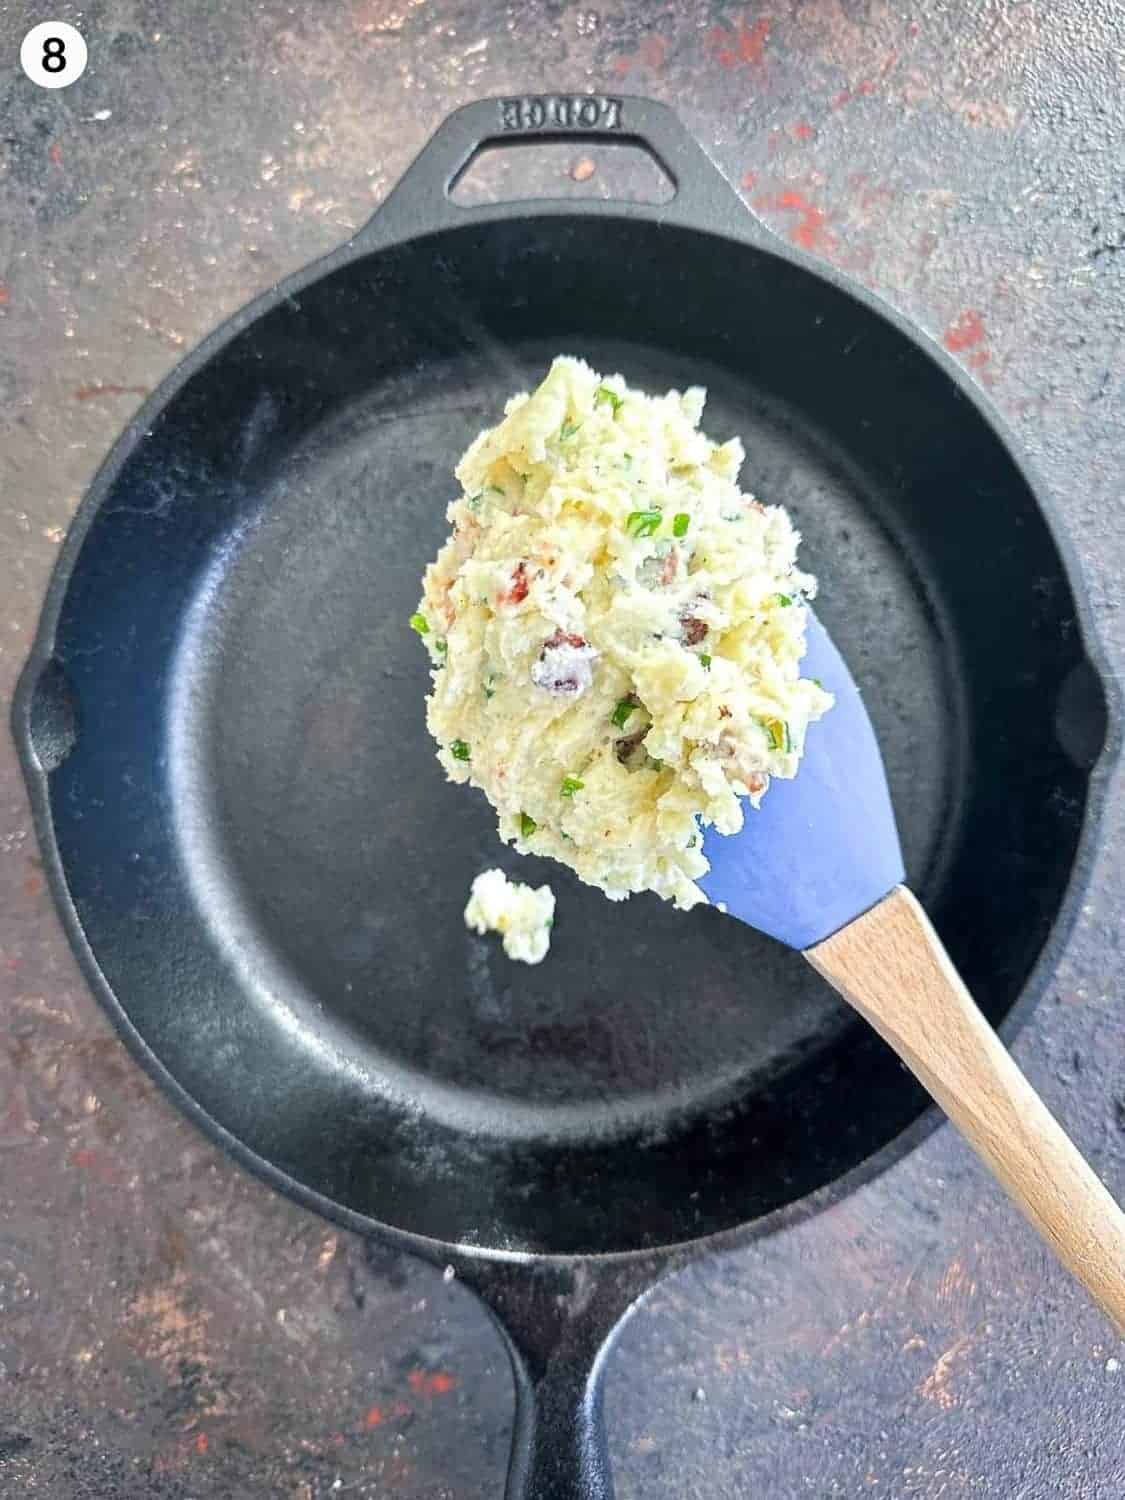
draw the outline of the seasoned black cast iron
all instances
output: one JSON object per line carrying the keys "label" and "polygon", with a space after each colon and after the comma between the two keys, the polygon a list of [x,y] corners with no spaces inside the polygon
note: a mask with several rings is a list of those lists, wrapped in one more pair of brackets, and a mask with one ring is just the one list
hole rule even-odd
{"label": "seasoned black cast iron", "polygon": [[[508,1339],[520,1397],[510,1496],[609,1496],[599,1377],[616,1326],[658,1274],[718,1238],[762,1231],[845,1190],[919,1137],[926,1100],[893,1056],[822,985],[801,959],[708,909],[682,916],[650,896],[614,906],[552,865],[526,864],[499,846],[484,799],[446,784],[423,726],[426,661],[406,623],[444,528],[453,462],[511,392],[535,382],[554,353],[569,350],[650,389],[705,383],[709,433],[747,439],[746,483],[790,509],[805,532],[804,561],[821,577],[820,611],[864,690],[885,751],[912,881],[961,972],[991,1018],[1008,1023],[1055,958],[1089,853],[1108,713],[1076,581],[1032,483],[960,371],[900,317],[762,229],[668,109],[639,99],[560,98],[471,104],[446,122],[371,223],[337,252],[270,292],[210,337],[145,406],[104,465],[67,540],[15,706],[15,726],[57,902],[90,981],[133,1049],[190,1114],[256,1172],[325,1214],[456,1268],[494,1311]],[[665,207],[577,201],[458,208],[448,187],[486,139],[588,135],[641,142],[662,162],[678,191]],[[493,862],[556,885],[560,914],[550,961],[526,970],[465,930],[461,914],[472,875]]]}

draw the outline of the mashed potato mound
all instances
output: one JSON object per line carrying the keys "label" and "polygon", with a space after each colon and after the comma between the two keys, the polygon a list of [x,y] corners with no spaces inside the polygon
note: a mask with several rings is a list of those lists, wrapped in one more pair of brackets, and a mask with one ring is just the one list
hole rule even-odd
{"label": "mashed potato mound", "polygon": [[467,926],[481,935],[494,931],[501,935],[505,953],[513,960],[534,964],[541,962],[548,952],[556,898],[548,885],[533,888],[521,882],[508,880],[502,870],[494,868],[483,872],[474,879],[464,917]]}
{"label": "mashed potato mound", "polygon": [[557,358],[538,389],[508,401],[503,421],[474,440],[455,471],[464,493],[447,509],[453,533],[425,574],[423,599],[413,621],[434,665],[426,719],[448,777],[481,788],[498,813],[500,836],[523,852],[552,856],[616,900],[648,889],[686,909],[706,899],[696,882],[710,868],[702,850],[702,826],[730,835],[743,824],[743,798],[756,806],[773,776],[795,776],[808,724],[832,706],[832,697],[798,671],[805,646],[805,607],[815,580],[796,569],[797,534],[783,508],[762,505],[737,487],[744,451],[738,438],[717,445],[698,429],[706,393],[700,388],[648,397],[615,375],[603,379],[578,358]]}

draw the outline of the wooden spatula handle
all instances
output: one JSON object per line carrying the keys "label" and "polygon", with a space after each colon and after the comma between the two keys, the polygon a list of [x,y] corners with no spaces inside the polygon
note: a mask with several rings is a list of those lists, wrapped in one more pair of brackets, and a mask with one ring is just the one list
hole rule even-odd
{"label": "wooden spatula handle", "polygon": [[916,1075],[1038,1231],[1116,1325],[1125,1334],[1125,1215],[1015,1064],[970,996],[916,898],[901,885],[870,911],[804,954],[810,962],[875,1028]]}

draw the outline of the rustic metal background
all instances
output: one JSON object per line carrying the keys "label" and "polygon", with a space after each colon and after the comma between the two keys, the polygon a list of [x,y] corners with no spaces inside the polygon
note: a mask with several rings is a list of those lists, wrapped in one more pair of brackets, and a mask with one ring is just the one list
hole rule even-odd
{"label": "rustic metal background", "polygon": [[[481,93],[563,88],[630,89],[674,102],[768,224],[897,302],[967,363],[1013,425],[1054,492],[1080,552],[1101,629],[1118,668],[1125,656],[1120,577],[1125,566],[1125,363],[1125,20],[1117,0],[791,1],[751,9],[698,3],[400,0],[221,4],[200,0],[91,0],[85,7],[19,0],[0,11],[0,694],[10,695],[59,541],[93,469],[143,395],[216,323],[274,280],[339,242],[365,218],[447,110]],[[230,1496],[468,1499],[500,1495],[512,1407],[506,1361],[484,1315],[455,1283],[319,1222],[247,1178],[186,1124],[128,1059],[79,980],[45,893],[14,755],[0,738],[0,1495],[207,1500]],[[890,1496],[1103,1499],[1125,1488],[1125,1351],[946,1128],[891,1173],[817,1219],[668,1282],[628,1327],[608,1381],[612,1441],[621,1500]],[[1098,871],[1063,968],[1015,1052],[1117,1195],[1125,1196],[1125,1023],[1121,1009],[1125,841],[1119,795]],[[648,191],[646,169],[589,149],[552,148],[483,164],[467,191]],[[76,22],[90,45],[87,74],[64,92],[40,91],[17,68],[23,31],[45,17]]]}

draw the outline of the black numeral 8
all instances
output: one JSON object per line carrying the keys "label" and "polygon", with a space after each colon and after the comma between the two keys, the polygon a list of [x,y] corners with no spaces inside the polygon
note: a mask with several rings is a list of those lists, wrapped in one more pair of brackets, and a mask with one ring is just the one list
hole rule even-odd
{"label": "black numeral 8", "polygon": [[62,37],[48,37],[44,43],[43,57],[42,64],[44,71],[54,74],[60,73],[66,69],[65,43]]}

